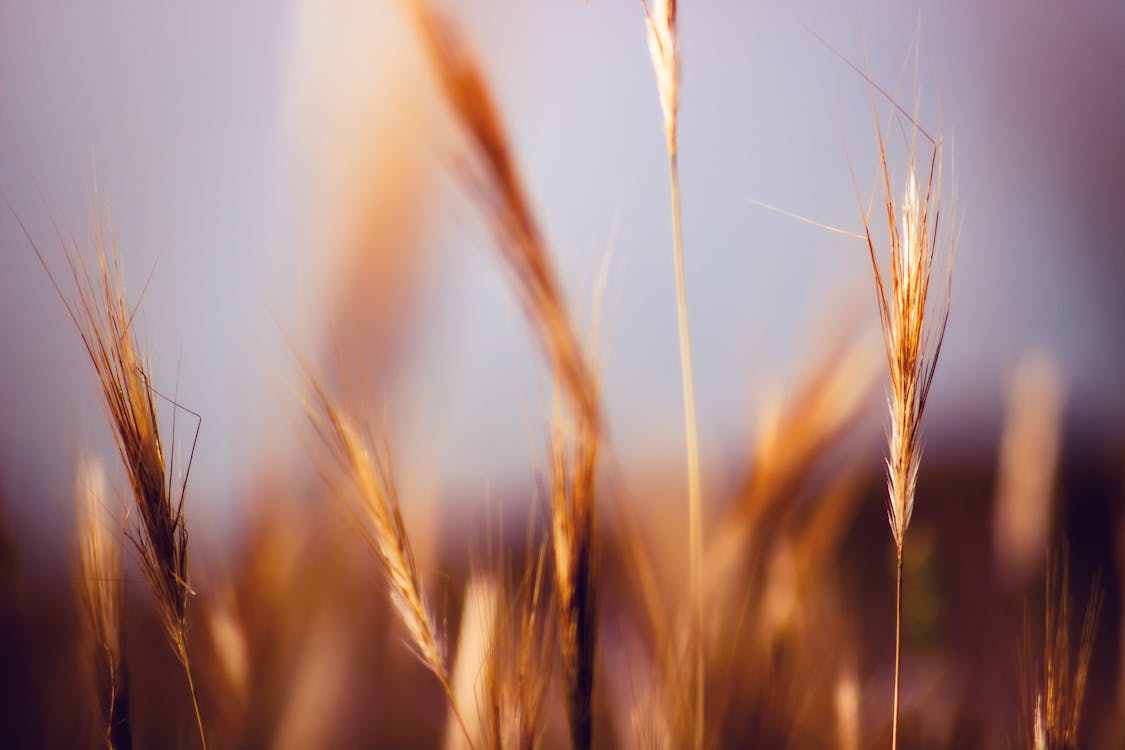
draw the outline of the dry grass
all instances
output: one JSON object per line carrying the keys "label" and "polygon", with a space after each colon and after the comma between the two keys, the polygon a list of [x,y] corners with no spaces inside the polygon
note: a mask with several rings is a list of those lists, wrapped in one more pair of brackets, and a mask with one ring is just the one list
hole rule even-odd
{"label": "dry grass", "polygon": [[1055,561],[1046,578],[1046,600],[1044,608],[1043,653],[1042,662],[1032,658],[1030,636],[1025,635],[1025,649],[1022,678],[1023,706],[1023,741],[1034,750],[1075,750],[1083,746],[1079,741],[1080,719],[1088,681],[1094,642],[1103,596],[1098,578],[1094,580],[1083,618],[1077,653],[1073,654],[1069,584],[1069,568],[1065,552]]}
{"label": "dry grass", "polygon": [[473,54],[454,25],[421,0],[409,2],[416,25],[448,103],[468,139],[472,154],[463,174],[495,236],[497,246],[514,281],[519,296],[551,364],[578,413],[598,431],[601,427],[595,378],[583,360],[578,340],[568,319],[561,288],[543,236],[518,173],[505,130],[491,92]]}
{"label": "dry grass", "polygon": [[181,485],[176,489],[166,464],[155,402],[156,394],[132,329],[133,312],[125,302],[123,279],[111,226],[96,206],[93,221],[93,234],[100,274],[92,277],[82,260],[76,240],[57,233],[66,252],[71,278],[78,299],[70,301],[50,271],[45,258],[25,229],[26,234],[79,333],[96,374],[120,458],[132,489],[133,507],[140,517],[129,537],[138,551],[142,570],[157,601],[166,632],[187,678],[201,743],[207,745],[187,648],[187,602],[190,591],[187,569],[187,530],[184,518],[184,503],[190,460]]}
{"label": "dry grass", "polygon": [[[888,230],[885,249],[866,211],[863,237],[876,287],[881,336],[849,327],[813,340],[812,353],[784,397],[766,405],[750,453],[707,468],[708,503],[704,503],[685,283],[678,155],[680,72],[678,3],[664,0],[642,5],[666,136],[686,461],[629,473],[617,460],[607,424],[597,326],[585,344],[572,323],[551,251],[520,178],[516,155],[484,72],[454,22],[421,0],[407,0],[406,7],[463,142],[454,163],[489,228],[555,387],[543,411],[546,459],[538,477],[495,493],[533,503],[516,555],[504,554],[517,530],[502,524],[481,565],[474,543],[478,530],[451,501],[427,528],[402,518],[411,476],[392,467],[390,437],[365,426],[376,388],[342,396],[302,357],[304,421],[293,432],[316,441],[313,456],[264,457],[241,555],[192,599],[188,579],[185,477],[176,487],[157,417],[159,399],[135,334],[111,231],[100,219],[93,228],[100,273],[89,274],[72,239],[60,233],[77,297],[59,292],[92,361],[131,494],[132,536],[161,624],[126,603],[120,542],[99,471],[83,463],[78,480],[77,590],[83,660],[92,667],[98,689],[80,699],[97,713],[97,741],[108,747],[180,744],[189,708],[147,697],[167,679],[151,634],[166,635],[188,680],[200,740],[219,747],[443,746],[447,748],[836,747],[845,750],[898,745],[902,643],[922,642],[907,680],[916,696],[901,728],[913,747],[998,747],[1018,724],[993,702],[974,706],[974,680],[1015,689],[1016,677],[985,661],[1013,636],[996,612],[1011,604],[977,568],[1015,558],[1023,580],[1035,577],[1035,546],[1059,519],[1049,513],[1062,437],[1062,407],[1050,380],[1017,389],[995,510],[1014,547],[989,549],[980,507],[971,508],[971,525],[938,503],[905,545],[917,496],[923,421],[949,315],[952,244],[942,186],[942,147],[899,108],[908,153],[902,187],[892,179],[893,150],[876,115],[879,178]],[[1025,663],[1019,742],[1032,750],[1078,748],[1098,681],[1092,647],[1102,602],[1096,583],[1075,645],[1064,568],[1048,575],[1042,663]],[[877,470],[864,425],[883,359],[889,372],[887,471]],[[895,656],[890,663],[886,547],[874,502],[885,490],[896,559]],[[336,316],[352,341],[363,341],[369,285],[352,278]],[[427,198],[421,182],[408,185],[411,230]],[[213,711],[205,733],[192,667]],[[344,343],[347,352],[378,362],[383,353]],[[930,576],[903,599],[904,560],[913,581]],[[969,608],[964,577],[986,592]],[[396,220],[373,220],[394,242]]]}
{"label": "dry grass", "polygon": [[689,566],[691,579],[692,625],[689,636],[694,652],[692,680],[694,687],[694,731],[693,746],[699,750],[705,743],[703,631],[703,584],[702,577],[703,515],[702,484],[688,315],[683,246],[677,135],[680,79],[676,0],[657,0],[653,7],[645,6],[650,54],[657,82],[665,129],[671,192],[671,205],[679,348],[684,408],[688,487],[689,543]]}
{"label": "dry grass", "polygon": [[338,406],[318,381],[308,372],[308,399],[306,407],[314,428],[352,487],[339,493],[349,504],[349,511],[380,563],[386,575],[394,608],[419,659],[436,677],[449,699],[451,708],[471,745],[471,735],[453,690],[438,629],[425,600],[410,544],[398,505],[397,491],[385,442],[377,442],[370,433],[364,434],[345,410]]}
{"label": "dry grass", "polygon": [[566,688],[567,709],[572,736],[576,747],[585,748],[591,746],[593,731],[592,710],[597,629],[595,586],[595,486],[598,452],[598,438],[583,421],[572,440],[568,440],[558,418],[550,447],[550,467],[551,537],[555,563],[555,583],[558,601],[559,638]]}
{"label": "dry grass", "polygon": [[530,550],[522,573],[515,582],[502,578],[496,601],[497,618],[487,654],[484,703],[487,713],[485,746],[495,748],[536,748],[542,746],[544,730],[544,702],[552,675],[556,641],[552,638],[554,609],[547,596],[547,548],[543,546],[536,551]]}
{"label": "dry grass", "polygon": [[[934,140],[914,122],[904,198],[896,205],[887,158],[887,147],[876,110],[875,121],[880,159],[880,174],[888,231],[889,255],[886,268],[880,263],[868,217],[864,214],[864,227],[876,289],[879,316],[883,331],[890,382],[889,408],[890,421],[887,463],[888,487],[888,516],[897,556],[895,670],[892,747],[897,747],[901,628],[903,554],[906,532],[913,514],[921,452],[921,429],[923,416],[948,322],[954,234],[942,226],[942,143]],[[915,142],[921,135],[932,147],[922,187],[917,180]],[[947,265],[948,277],[935,305],[930,293],[935,259]]]}
{"label": "dry grass", "polygon": [[569,457],[557,430],[550,448],[552,538],[559,605],[559,641],[562,652],[571,738],[577,748],[591,747],[593,733],[592,702],[595,663],[596,621],[594,566],[594,487],[602,422],[596,378],[585,358],[567,314],[558,279],[541,232],[515,168],[506,132],[479,66],[454,26],[422,1],[411,4],[416,23],[452,112],[468,137],[474,157],[466,174],[471,190],[492,230],[528,316],[538,333],[555,378],[568,397],[578,433],[573,458]]}

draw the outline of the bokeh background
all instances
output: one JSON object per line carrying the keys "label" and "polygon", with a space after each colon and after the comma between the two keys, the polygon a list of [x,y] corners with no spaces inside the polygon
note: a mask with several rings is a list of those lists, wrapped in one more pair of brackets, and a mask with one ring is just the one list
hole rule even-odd
{"label": "bokeh background", "polygon": [[[108,201],[131,297],[143,296],[137,319],[160,388],[204,416],[191,476],[188,516],[196,559],[222,559],[240,540],[251,492],[273,464],[305,461],[295,351],[326,358],[335,341],[363,361],[354,379],[386,422],[408,493],[433,507],[463,509],[533,501],[538,442],[549,414],[549,382],[480,219],[449,165],[457,146],[409,27],[393,2],[282,3],[3,2],[0,6],[0,263],[0,508],[23,565],[59,585],[70,577],[74,466],[80,453],[113,456],[85,354],[16,217],[57,272],[65,267],[54,224],[88,247],[91,206]],[[1115,675],[1117,605],[1114,541],[1125,480],[1125,14],[1119,3],[682,3],[681,161],[687,274],[705,473],[716,498],[737,483],[772,395],[783,392],[841,318],[876,329],[865,246],[763,208],[759,200],[853,232],[861,228],[859,205],[876,182],[875,140],[868,87],[817,35],[902,99],[928,129],[944,133],[959,230],[949,329],[928,412],[927,451],[916,521],[979,507],[980,525],[988,525],[1002,422],[1016,365],[1031,355],[1049,363],[1062,391],[1062,524],[1087,573],[1101,566],[1110,592],[1099,664]],[[463,25],[490,76],[528,188],[553,250],[575,318],[587,322],[606,268],[600,357],[615,458],[637,482],[679,483],[683,439],[663,133],[639,1],[536,2],[494,1],[445,4]],[[877,401],[860,430],[878,478],[882,412]],[[955,512],[935,507],[927,499],[926,475],[959,488]],[[863,516],[874,540],[888,542],[875,492]],[[177,446],[191,442],[190,423],[179,422]]]}

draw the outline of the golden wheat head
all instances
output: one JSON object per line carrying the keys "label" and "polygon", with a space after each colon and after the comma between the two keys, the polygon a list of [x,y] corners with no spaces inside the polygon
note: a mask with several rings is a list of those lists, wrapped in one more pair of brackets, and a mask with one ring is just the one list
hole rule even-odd
{"label": "golden wheat head", "polygon": [[46,260],[23,223],[19,223],[78,331],[97,376],[119,457],[126,471],[138,520],[129,535],[140,556],[141,567],[154,594],[167,635],[186,674],[202,744],[207,747],[188,658],[186,636],[186,607],[190,589],[187,576],[187,530],[184,518],[184,500],[191,459],[176,497],[167,468],[155,404],[155,392],[132,327],[133,315],[124,296],[124,281],[110,221],[102,217],[99,205],[93,213],[93,230],[99,273],[92,276],[82,259],[76,240],[67,241],[62,231],[55,227],[64,249],[77,298],[71,301],[51,272]]}
{"label": "golden wheat head", "polygon": [[677,23],[677,0],[656,0],[651,8],[645,3],[646,22],[648,31],[648,42],[652,63],[656,76],[659,96],[664,119],[668,149],[674,153],[676,143],[679,88],[680,83]]}
{"label": "golden wheat head", "polygon": [[465,175],[472,193],[489,221],[502,256],[515,281],[524,309],[538,330],[539,339],[555,372],[559,375],[576,410],[600,430],[600,421],[595,381],[583,359],[578,340],[569,321],[562,292],[541,231],[517,171],[508,139],[488,85],[474,56],[454,26],[421,0],[413,0],[409,7],[450,108],[467,136],[474,156]]}
{"label": "golden wheat head", "polygon": [[934,143],[925,185],[919,184],[913,150],[902,204],[895,205],[887,165],[885,143],[880,129],[878,136],[881,173],[889,238],[889,269],[882,270],[868,220],[863,219],[873,273],[890,377],[889,408],[890,412],[889,449],[887,460],[890,527],[900,555],[913,510],[921,448],[921,423],[937,364],[949,316],[949,276],[936,304],[930,296],[935,261],[940,251],[950,275],[952,268],[953,234],[947,231],[941,240],[941,142]]}
{"label": "golden wheat head", "polygon": [[358,527],[376,555],[387,577],[393,606],[409,636],[410,642],[421,662],[435,675],[445,692],[455,716],[471,746],[470,734],[454,694],[439,634],[425,600],[411,547],[399,508],[397,493],[386,443],[377,445],[373,437],[356,426],[351,418],[332,398],[306,367],[309,396],[305,405],[312,425],[333,458],[344,472],[354,491],[341,493]]}
{"label": "golden wheat head", "polygon": [[129,480],[138,517],[137,528],[131,536],[141,556],[142,568],[158,600],[169,634],[181,651],[187,599],[190,590],[187,581],[187,531],[183,514],[183,494],[174,500],[158,424],[153,387],[131,327],[132,316],[124,298],[122,274],[116,252],[107,255],[113,232],[99,221],[94,225],[101,283],[97,287],[79,261],[72,257],[71,268],[80,298],[73,314],[100,383],[103,400],[109,414],[117,447]]}

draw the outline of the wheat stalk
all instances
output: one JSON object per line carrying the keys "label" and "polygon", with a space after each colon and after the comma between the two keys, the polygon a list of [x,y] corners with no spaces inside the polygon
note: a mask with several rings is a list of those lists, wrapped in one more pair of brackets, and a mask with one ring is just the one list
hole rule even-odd
{"label": "wheat stalk", "polygon": [[702,559],[702,492],[698,435],[686,294],[677,141],[680,76],[676,0],[656,0],[651,8],[644,3],[648,33],[648,45],[656,78],[665,129],[670,181],[679,347],[684,408],[688,482],[689,528],[689,558],[692,618],[691,636],[694,647],[694,747],[701,748],[704,741],[704,713]]}

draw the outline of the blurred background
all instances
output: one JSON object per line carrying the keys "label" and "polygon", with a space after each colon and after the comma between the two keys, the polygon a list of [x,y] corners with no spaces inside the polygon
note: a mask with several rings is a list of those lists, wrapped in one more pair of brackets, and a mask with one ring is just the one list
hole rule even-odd
{"label": "blurred background", "polygon": [[[19,222],[57,273],[66,268],[57,230],[90,249],[89,214],[107,201],[141,335],[159,388],[203,416],[186,511],[197,561],[232,556],[249,522],[250,499],[276,466],[307,462],[295,351],[329,364],[336,345],[360,362],[348,376],[391,435],[404,498],[443,513],[532,503],[551,385],[482,221],[456,174],[457,141],[410,28],[395,3],[346,1],[281,3],[18,2],[0,1],[0,218],[0,508],[16,555],[36,579],[61,584],[70,577],[74,463],[87,451],[114,460],[86,355]],[[845,319],[874,332],[877,322],[865,245],[762,208],[757,200],[854,232],[878,172],[869,87],[817,35],[897,95],[929,131],[944,133],[958,236],[949,328],[927,415],[927,440],[915,522],[955,559],[960,545],[990,539],[1002,427],[1020,363],[1031,361],[1032,393],[1059,401],[1058,528],[1070,538],[1080,577],[1101,568],[1108,595],[1096,664],[1107,686],[1116,676],[1118,595],[1114,543],[1125,477],[1125,11],[1118,3],[682,3],[681,160],[688,293],[705,475],[714,515],[735,491],[773,405]],[[664,143],[640,1],[542,2],[445,3],[481,56],[576,319],[588,326],[604,268],[600,362],[615,462],[635,486],[680,491],[683,439]],[[884,411],[877,396],[856,429],[872,488],[853,531],[890,550],[878,488]],[[178,422],[177,447],[190,444],[192,424]],[[960,536],[940,532],[948,524],[979,529]],[[905,166],[890,165],[899,192]]]}

